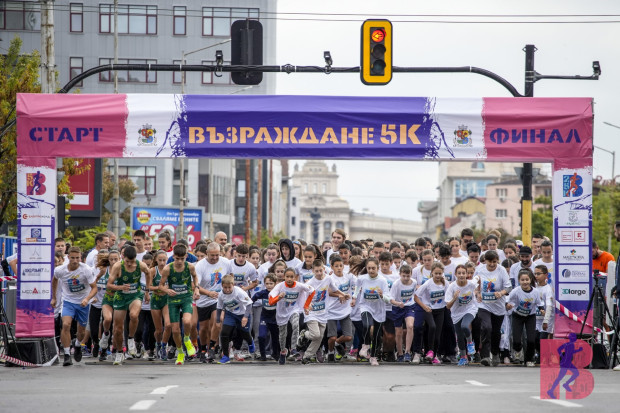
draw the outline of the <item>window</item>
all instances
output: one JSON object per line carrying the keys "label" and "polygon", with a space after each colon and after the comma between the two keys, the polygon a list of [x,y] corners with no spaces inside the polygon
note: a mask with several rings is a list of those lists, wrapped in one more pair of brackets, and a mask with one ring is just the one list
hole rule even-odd
{"label": "window", "polygon": [[518,188],[518,197],[521,198],[523,197],[523,188],[521,187],[522,188]]}
{"label": "window", "polygon": [[246,221],[245,212],[246,211],[245,207],[238,207],[237,210],[237,222],[244,222]]}
{"label": "window", "polygon": [[0,29],[11,30],[39,31],[41,28],[41,24],[40,3],[32,1],[19,2],[15,1],[7,1],[5,2],[0,2]]}
{"label": "window", "polygon": [[296,217],[291,217],[291,225],[294,226],[296,225]]}
{"label": "window", "polygon": [[505,209],[496,209],[495,212],[495,217],[499,219],[502,219],[507,218],[507,210]]}
{"label": "window", "polygon": [[[233,84],[230,72],[225,72],[221,73],[221,76],[216,76],[213,72],[210,71],[206,72],[202,72],[202,84]],[[202,65],[214,65],[217,63],[214,61],[202,61]],[[230,61],[224,61],[223,65],[230,65]]]}
{"label": "window", "polygon": [[296,206],[296,197],[292,197],[291,201],[292,205],[292,206]]}
{"label": "window", "polygon": [[507,188],[496,188],[496,197],[501,198],[506,198],[507,196]]}
{"label": "window", "polygon": [[316,184],[315,182],[313,185],[313,194],[317,194],[318,192],[317,188],[318,186],[317,182]]}
{"label": "window", "polygon": [[245,179],[241,180],[238,180],[237,183],[237,197],[245,197],[246,195],[246,191],[245,193],[246,187],[246,183]]}
{"label": "window", "polygon": [[552,197],[552,192],[551,188],[545,188],[544,191],[544,196],[550,197],[551,195]]}
{"label": "window", "polygon": [[328,184],[324,183],[322,185],[322,194],[326,194],[327,192],[327,185]]}
{"label": "window", "polygon": [[[144,83],[157,83],[157,72],[153,71],[136,71],[118,70],[118,81],[121,82]],[[118,59],[118,64],[155,64],[158,62],[153,59]],[[113,82],[114,80],[113,70],[99,73],[99,78],[100,82]],[[99,58],[99,65],[109,65],[115,61],[111,58]]]}
{"label": "window", "polygon": [[224,8],[202,7],[202,36],[230,36],[230,28],[233,21],[248,18],[258,20],[259,18],[259,9],[241,8]]}
{"label": "window", "polygon": [[[123,34],[144,34],[153,35],[157,34],[157,6],[123,5],[118,5],[118,33]],[[114,6],[110,4],[104,4],[99,6],[100,25],[99,30],[100,33],[114,33]]]}
{"label": "window", "polygon": [[[79,57],[71,57],[70,60],[70,80],[71,80],[79,75],[83,72],[83,58]],[[75,86],[81,87],[83,86],[83,82],[78,82],[80,83]]]}
{"label": "window", "polygon": [[485,170],[485,166],[483,162],[473,162],[471,165],[471,170],[480,172]]}
{"label": "window", "polygon": [[187,11],[185,6],[173,6],[173,35],[186,35],[186,15]]}
{"label": "window", "polygon": [[[173,84],[181,84],[183,80],[183,72],[179,71],[174,71],[173,74]],[[181,64],[181,60],[173,60],[173,65],[179,65]],[[186,76],[185,83],[187,79],[187,77]]]}
{"label": "window", "polygon": [[79,33],[83,32],[83,7],[82,3],[70,3],[70,32],[79,32]]}
{"label": "window", "polygon": [[344,222],[341,221],[337,221],[336,224],[336,228],[344,229]]}
{"label": "window", "polygon": [[455,193],[455,197],[462,199],[469,197],[486,197],[486,186],[494,181],[490,180],[469,179],[456,179],[454,182]]}
{"label": "window", "polygon": [[[156,167],[152,166],[119,166],[119,178],[124,179],[131,179],[138,188],[135,193],[137,195],[154,196],[156,193]],[[112,174],[114,173],[112,166],[108,166],[108,172]]]}
{"label": "window", "polygon": [[307,227],[306,221],[300,221],[300,237],[301,239],[305,239],[306,237],[306,225]]}
{"label": "window", "polygon": [[304,185],[304,193],[307,194],[308,192],[308,185],[306,182]]}

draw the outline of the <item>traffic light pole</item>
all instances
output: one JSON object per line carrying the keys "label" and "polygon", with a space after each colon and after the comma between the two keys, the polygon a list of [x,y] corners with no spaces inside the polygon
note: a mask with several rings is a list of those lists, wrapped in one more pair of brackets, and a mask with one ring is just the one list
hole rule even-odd
{"label": "traffic light pole", "polygon": [[[521,228],[522,232],[521,237],[524,245],[531,246],[532,232],[532,188],[533,168],[532,163],[524,163],[522,171],[522,181],[523,193],[521,201]],[[525,97],[534,97],[534,92],[535,73],[534,66],[534,56],[536,49],[534,45],[526,45],[524,50],[526,54],[525,65]]]}

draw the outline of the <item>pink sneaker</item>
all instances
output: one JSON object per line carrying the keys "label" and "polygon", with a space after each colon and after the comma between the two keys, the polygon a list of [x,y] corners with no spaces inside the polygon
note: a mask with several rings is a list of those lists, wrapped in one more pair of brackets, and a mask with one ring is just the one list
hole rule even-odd
{"label": "pink sneaker", "polygon": [[440,365],[441,363],[441,361],[436,357],[434,357],[432,361],[432,364],[435,365]]}
{"label": "pink sneaker", "polygon": [[425,358],[428,363],[432,362],[435,357],[434,352],[432,351],[428,351],[426,354]]}

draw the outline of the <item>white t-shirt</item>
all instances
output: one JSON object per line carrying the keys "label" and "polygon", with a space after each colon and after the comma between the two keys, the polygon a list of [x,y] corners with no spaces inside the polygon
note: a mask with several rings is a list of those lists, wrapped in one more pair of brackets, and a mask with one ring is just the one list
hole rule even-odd
{"label": "white t-shirt", "polygon": [[[350,299],[341,304],[338,297],[334,297],[328,296],[327,300],[328,314],[328,320],[342,320],[351,314]],[[343,276],[339,277],[334,274],[330,276],[338,290],[345,294],[352,295],[353,291],[354,291],[357,279],[354,275],[347,273],[343,273]]]}
{"label": "white t-shirt", "polygon": [[475,290],[477,287],[477,283],[473,281],[468,280],[466,285],[461,287],[455,282],[449,286],[446,292],[446,301],[451,302],[455,294],[458,290],[458,297],[450,309],[453,323],[456,323],[462,319],[466,314],[470,314],[474,316],[477,314],[478,308],[475,297]]}
{"label": "white t-shirt", "polygon": [[416,303],[413,298],[417,285],[416,280],[412,278],[411,281],[412,281],[410,285],[404,285],[400,279],[394,282],[390,290],[390,295],[395,301],[402,302],[407,306],[412,306]]}
{"label": "white t-shirt", "polygon": [[257,271],[254,266],[248,261],[242,266],[237,265],[236,261],[234,259],[229,261],[230,266],[230,270],[234,277],[235,286],[242,287],[247,287],[250,283],[250,282],[258,279]]}
{"label": "white t-shirt", "polygon": [[92,268],[95,267],[96,263],[95,261],[97,256],[99,252],[96,248],[93,248],[88,254],[86,259],[85,262],[86,265]]}
{"label": "white t-shirt", "polygon": [[[513,264],[510,269],[510,276],[511,284],[513,288],[519,286],[518,278],[518,274],[521,269],[523,268],[521,262],[516,262],[518,263]],[[533,274],[535,270],[535,266],[532,262],[528,268],[531,269],[531,270]]]}
{"label": "white t-shirt", "polygon": [[[501,264],[506,258],[504,251],[500,249],[495,249],[497,250],[493,250],[498,254],[499,260],[499,264]],[[492,250],[486,250],[488,251],[483,251],[480,253],[480,257],[484,256],[485,253]]]}
{"label": "white t-shirt", "polygon": [[468,258],[468,254],[467,250],[465,250],[459,249],[459,254],[464,257]]}
{"label": "white t-shirt", "polygon": [[[375,278],[371,278],[368,274],[359,275],[355,294],[356,300],[359,302],[360,312],[369,312],[374,320],[378,322],[384,322],[386,318],[386,303],[390,303],[391,298],[387,281],[384,277],[379,274]],[[379,293],[379,289],[382,291],[383,299]]]}
{"label": "white t-shirt", "polygon": [[299,282],[295,282],[292,287],[288,287],[284,281],[276,285],[269,294],[269,296],[275,298],[283,291],[286,296],[278,301],[276,307],[276,321],[278,325],[286,325],[292,314],[299,312],[300,307],[303,312],[304,300],[302,299],[314,290],[311,286]]}
{"label": "white t-shirt", "polygon": [[469,260],[468,256],[466,254],[465,256],[461,255],[461,256],[454,258],[456,257],[451,257],[451,263],[454,264],[455,267],[459,265],[465,265]]}
{"label": "white t-shirt", "polygon": [[54,276],[58,281],[61,284],[62,296],[63,301],[75,304],[81,304],[82,300],[87,297],[91,290],[90,284],[95,283],[95,274],[93,274],[93,269],[84,263],[79,263],[78,269],[70,270],[68,265],[55,268]]}
{"label": "white t-shirt", "polygon": [[142,252],[136,252],[136,259],[140,261],[142,261],[143,257],[150,251],[146,251],[146,250]]}
{"label": "white t-shirt", "polygon": [[[307,283],[310,279],[314,277],[313,271],[312,268],[308,269],[304,269],[304,264],[303,262],[299,264],[298,264],[295,270],[298,276],[299,276],[298,280],[303,283]],[[330,271],[326,269],[326,274]]]}
{"label": "white t-shirt", "polygon": [[[222,277],[231,273],[230,268],[229,261],[221,256],[216,264],[210,264],[205,258],[196,263],[195,268],[199,286],[209,291],[221,292],[221,283]],[[202,294],[195,304],[199,307],[207,307],[216,303],[217,299]]]}
{"label": "white t-shirt", "polygon": [[[536,327],[537,331],[545,331],[552,334],[554,330],[555,310],[554,294],[553,289],[549,283],[545,285],[537,288],[540,294],[541,303],[545,308],[546,313],[543,316],[539,309],[536,314]],[[546,331],[541,327],[545,321],[545,319],[548,324]]]}
{"label": "white t-shirt", "polygon": [[229,295],[222,292],[219,293],[217,301],[217,309],[222,309],[236,315],[241,316],[245,315],[247,308],[252,306],[253,303],[246,291],[237,286],[233,286],[233,290]]}
{"label": "white t-shirt", "polygon": [[482,297],[482,301],[478,306],[496,315],[505,315],[506,313],[505,305],[506,301],[506,296],[499,297],[499,299],[495,297],[494,293],[504,290],[508,291],[511,287],[511,282],[505,269],[499,265],[497,267],[493,272],[489,272],[486,265],[477,268],[475,275],[479,277],[480,283],[480,292]]}
{"label": "white t-shirt", "polygon": [[418,288],[422,286],[425,283],[432,278],[431,271],[426,269],[421,265],[417,267],[412,271],[412,276],[416,281]]}
{"label": "white t-shirt", "polygon": [[[97,289],[98,291],[95,297],[97,302],[93,302],[92,305],[97,308],[101,308],[103,299],[107,288],[107,281],[109,277],[109,268],[105,268],[105,272],[97,281]],[[100,269],[96,268],[93,272],[96,279],[97,275],[98,276]]]}
{"label": "white t-shirt", "polygon": [[508,302],[514,304],[513,310],[513,314],[525,317],[536,313],[538,307],[542,306],[540,292],[536,288],[532,288],[528,293],[522,290],[520,285],[509,293]]}
{"label": "white t-shirt", "polygon": [[451,283],[456,280],[455,271],[456,265],[453,260],[454,259],[451,259],[451,263],[447,265],[444,265],[444,277],[448,283]]}
{"label": "white t-shirt", "polygon": [[533,266],[535,267],[539,265],[544,265],[546,266],[548,271],[547,280],[547,284],[551,284],[552,285],[555,279],[554,274],[554,262],[547,263],[543,262],[542,258],[539,259],[533,262]]}
{"label": "white t-shirt", "polygon": [[257,270],[258,275],[259,279],[263,280],[266,274],[267,276],[269,269],[274,263],[268,261],[262,264],[261,264]]}
{"label": "white t-shirt", "polygon": [[329,291],[334,291],[338,290],[338,286],[334,282],[333,277],[324,275],[323,279],[319,280],[315,277],[309,280],[306,285],[311,286],[314,290],[313,296],[309,307],[310,313],[304,317],[304,322],[313,321],[317,321],[320,323],[327,323],[328,317],[328,309],[327,305],[328,303]]}
{"label": "white t-shirt", "polygon": [[285,261],[286,265],[291,268],[295,268],[303,262],[298,258],[296,257],[292,257],[294,258],[288,261]]}
{"label": "white t-shirt", "polygon": [[437,284],[432,280],[422,285],[415,293],[425,305],[430,307],[432,309],[440,309],[446,307],[445,298],[445,294],[448,284],[447,282]]}

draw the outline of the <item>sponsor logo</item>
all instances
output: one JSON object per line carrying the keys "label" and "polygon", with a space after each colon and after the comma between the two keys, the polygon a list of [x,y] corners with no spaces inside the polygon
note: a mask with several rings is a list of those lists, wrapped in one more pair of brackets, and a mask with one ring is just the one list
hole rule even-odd
{"label": "sponsor logo", "polygon": [[540,347],[540,399],[559,399],[561,395],[561,387],[563,387],[566,400],[587,398],[592,392],[594,387],[594,380],[592,374],[586,369],[592,360],[592,351],[590,345],[584,341],[576,339],[576,333],[570,333],[568,340],[549,339],[541,340]]}
{"label": "sponsor logo", "polygon": [[587,242],[586,230],[572,230],[560,230],[560,239],[562,243],[571,243],[586,244]]}
{"label": "sponsor logo", "polygon": [[156,134],[156,130],[151,125],[147,123],[148,124],[144,124],[140,130],[138,130],[139,135],[138,140],[138,146],[155,146],[157,142]]}
{"label": "sponsor logo", "polygon": [[587,263],[589,258],[589,250],[585,247],[564,247],[560,246],[558,249],[558,261],[561,263]]}
{"label": "sponsor logo", "polygon": [[495,143],[500,144],[506,144],[509,140],[514,144],[520,143],[525,144],[547,144],[556,143],[560,144],[565,143],[571,143],[574,139],[576,143],[581,143],[578,131],[575,129],[571,129],[568,133],[563,135],[558,129],[547,130],[545,129],[513,129],[509,131],[501,128],[497,128],[490,132],[490,140]]}
{"label": "sponsor logo", "polygon": [[46,175],[38,171],[35,173],[26,173],[26,179],[27,195],[41,195],[45,194],[46,190],[46,186],[44,184],[46,180]]}
{"label": "sponsor logo", "polygon": [[457,130],[454,131],[454,142],[453,147],[471,147],[473,143],[472,138],[472,131],[468,129],[468,127],[464,125],[459,125]]}
{"label": "sponsor logo", "polygon": [[20,299],[25,300],[51,300],[51,289],[49,283],[28,283],[22,282],[20,288]]}
{"label": "sponsor logo", "polygon": [[559,293],[558,296],[558,301],[589,301],[589,284],[560,284],[558,288]]}
{"label": "sponsor logo", "polygon": [[567,198],[568,197],[580,197],[583,193],[583,188],[581,185],[583,181],[582,177],[575,172],[571,175],[563,175],[563,179],[562,183],[563,187],[563,197]]}
{"label": "sponsor logo", "polygon": [[587,269],[580,269],[577,267],[575,268],[566,268],[561,271],[561,277],[564,281],[587,280],[589,272]]}
{"label": "sponsor logo", "polygon": [[42,237],[42,229],[40,228],[31,228],[31,233],[30,237],[25,238],[26,242],[33,243],[45,243],[47,239]]}
{"label": "sponsor logo", "polygon": [[83,138],[86,141],[98,142],[99,138],[99,133],[103,132],[103,128],[87,128],[83,127],[71,128],[66,127],[62,128],[54,127],[35,127],[30,130],[29,135],[31,140],[37,142],[45,140],[51,142],[60,142],[64,141],[71,142],[82,142]]}
{"label": "sponsor logo", "polygon": [[148,211],[144,210],[141,210],[136,213],[136,219],[137,219],[139,223],[144,224],[150,221],[151,215]]}
{"label": "sponsor logo", "polygon": [[21,264],[20,268],[20,272],[22,280],[33,281],[51,281],[51,267],[39,264]]}
{"label": "sponsor logo", "polygon": [[589,211],[585,210],[571,210],[567,211],[560,211],[559,224],[563,226],[571,227],[575,227],[588,226],[590,222]]}

